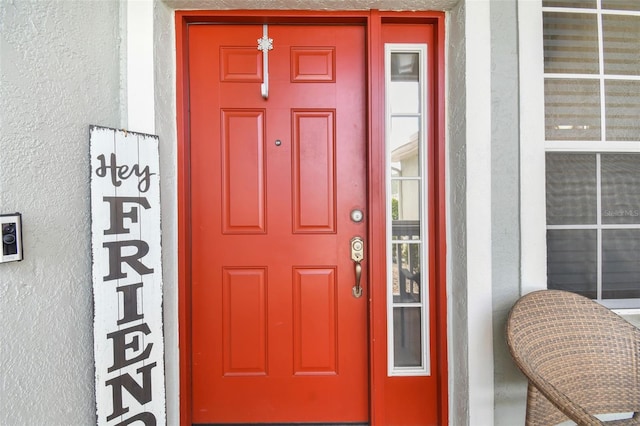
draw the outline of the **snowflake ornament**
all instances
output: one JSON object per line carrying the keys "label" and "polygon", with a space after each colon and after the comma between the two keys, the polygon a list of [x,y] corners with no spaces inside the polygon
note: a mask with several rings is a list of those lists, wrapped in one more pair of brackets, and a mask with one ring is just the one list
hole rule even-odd
{"label": "snowflake ornament", "polygon": [[257,48],[262,51],[266,51],[274,49],[273,48],[273,39],[266,37],[268,36],[263,36],[262,38],[258,39],[257,40],[258,44]]}

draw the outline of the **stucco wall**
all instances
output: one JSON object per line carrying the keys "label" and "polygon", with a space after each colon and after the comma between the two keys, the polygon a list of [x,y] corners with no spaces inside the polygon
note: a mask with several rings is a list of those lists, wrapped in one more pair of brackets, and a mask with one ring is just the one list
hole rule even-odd
{"label": "stucco wall", "polygon": [[[120,27],[126,24],[123,3],[112,1],[0,0],[0,213],[23,212],[25,261],[0,265],[0,409],[0,425],[81,425],[94,423],[91,276],[89,210],[88,124],[137,129],[123,117],[131,112],[127,94],[126,57],[121,54]],[[483,403],[474,398],[494,393],[493,387],[468,383],[470,375],[477,381],[477,371],[469,371],[469,356],[474,356],[475,365],[494,362],[490,351],[495,350],[495,424],[519,424],[523,403],[521,379],[512,369],[501,335],[506,310],[519,292],[518,175],[517,90],[515,6],[509,0],[499,1],[491,9],[491,61],[466,48],[467,26],[476,16],[466,16],[468,2],[483,9],[490,3],[483,0],[166,0],[153,3],[153,62],[155,131],[160,137],[163,243],[165,341],[168,424],[176,424],[179,416],[179,380],[177,262],[177,149],[175,121],[175,51],[173,12],[175,8],[356,9],[418,9],[447,10],[447,134],[448,248],[450,413],[451,425],[490,425],[479,418],[469,418]],[[489,155],[492,178],[489,201],[483,189],[469,194],[468,170],[478,158],[467,158],[469,144],[478,142],[477,127],[485,124],[470,122],[467,97],[475,88],[468,74],[477,69],[486,75],[489,61],[492,67],[491,96],[483,97],[481,104],[491,109],[491,150],[481,160],[486,163]],[[486,268],[468,252],[469,226],[484,229],[485,224],[468,215],[469,199],[485,208],[491,203],[490,240],[474,247],[490,247],[490,265]],[[489,305],[479,303],[468,286],[469,264],[488,269]],[[494,319],[484,327],[494,334],[486,341],[469,333],[470,312]],[[483,276],[473,275],[472,279],[482,283]],[[479,352],[490,359],[477,359]]]}
{"label": "stucco wall", "polygon": [[406,11],[411,10],[449,10],[461,0],[162,0],[167,6],[173,9],[200,9],[209,10],[242,9],[299,10],[366,10],[370,9]]}
{"label": "stucco wall", "polygon": [[176,95],[175,63],[176,59],[173,9],[162,2],[155,2],[153,10],[153,22],[154,28],[153,41],[155,88],[154,86],[155,128],[160,140],[161,177],[163,240],[164,316],[166,393],[167,391],[167,425],[179,425],[180,407],[179,393],[180,375],[179,365],[180,359],[178,341],[179,337],[178,330],[178,283],[177,210],[177,170]]}
{"label": "stucco wall", "polygon": [[457,396],[450,399],[450,425],[469,425],[469,400],[467,307],[466,250],[467,233],[466,228],[466,128],[465,69],[466,65],[465,28],[464,24],[466,15],[464,4],[462,1],[447,17],[447,89],[448,108],[447,121],[448,131],[446,157],[447,174],[446,189],[448,196],[447,213],[447,243],[448,251],[447,255],[448,275],[447,292],[450,300],[449,307],[449,371],[450,393]]}
{"label": "stucco wall", "polygon": [[491,60],[492,72],[491,85],[492,99],[491,103],[492,113],[492,240],[493,312],[495,407],[494,426],[510,426],[524,423],[526,392],[526,381],[512,361],[507,349],[505,339],[506,318],[509,310],[520,295],[520,176],[519,104],[517,3],[510,0],[493,0],[491,8]]}
{"label": "stucco wall", "polygon": [[87,425],[95,422],[92,320],[88,148],[88,125],[119,126],[119,3],[115,2],[0,0],[0,213],[21,212],[23,216],[24,261],[0,265],[0,425]]}

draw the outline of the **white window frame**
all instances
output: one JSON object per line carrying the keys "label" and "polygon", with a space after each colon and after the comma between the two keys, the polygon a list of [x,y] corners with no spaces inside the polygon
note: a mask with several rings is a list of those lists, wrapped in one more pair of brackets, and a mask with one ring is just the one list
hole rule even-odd
{"label": "white window frame", "polygon": [[[520,104],[520,121],[521,235],[521,264],[522,272],[521,294],[547,289],[546,235],[545,156],[547,152],[584,153],[620,153],[629,152],[640,153],[640,141],[618,142],[604,142],[606,129],[605,125],[604,80],[612,79],[640,80],[640,76],[619,76],[603,74],[602,20],[599,15],[610,14],[620,14],[640,16],[640,11],[615,11],[601,10],[599,1],[596,9],[542,7],[542,0],[518,0],[519,32]],[[545,78],[573,78],[577,76],[598,79],[601,87],[601,108],[602,136],[600,141],[545,141],[544,86]],[[598,14],[599,50],[600,70],[599,74],[584,75],[544,73],[543,13],[556,11]],[[640,307],[631,307],[624,303],[614,304],[607,304],[625,314],[640,314]]]}
{"label": "white window frame", "polygon": [[542,0],[518,0],[520,99],[520,171],[521,193],[520,203],[521,235],[521,293],[525,294],[547,288],[546,243],[545,146],[544,81],[544,64],[542,10]]}
{"label": "white window frame", "polygon": [[[419,113],[410,115],[420,119],[418,140],[420,172],[420,233],[421,237],[419,241],[412,241],[420,244],[420,264],[421,268],[420,299],[419,305],[414,304],[394,303],[391,284],[393,280],[392,255],[394,241],[392,237],[392,215],[390,197],[392,193],[391,182],[391,153],[390,132],[392,115],[387,95],[385,98],[385,169],[386,191],[388,198],[386,202],[386,231],[387,245],[386,249],[387,267],[387,330],[388,376],[426,376],[431,375],[429,319],[430,314],[429,309],[430,269],[428,248],[430,235],[428,231],[429,208],[427,194],[429,171],[427,167],[426,155],[428,144],[426,124],[428,115],[426,98],[427,43],[386,43],[384,60],[385,66],[385,93],[389,93],[391,81],[391,53],[418,53],[420,76]],[[394,351],[394,308],[417,307],[421,308],[421,365],[408,367],[395,366]]]}

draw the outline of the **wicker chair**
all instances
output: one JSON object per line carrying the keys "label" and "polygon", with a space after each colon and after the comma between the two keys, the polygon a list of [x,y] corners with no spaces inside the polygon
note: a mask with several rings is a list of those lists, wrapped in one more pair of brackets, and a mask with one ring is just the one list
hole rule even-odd
{"label": "wicker chair", "polygon": [[[509,315],[507,325],[507,342],[515,363],[529,380],[526,419],[526,426],[545,426],[554,425],[570,419],[580,425],[640,425],[640,330],[613,312],[592,300],[569,292],[553,290],[544,290],[525,295],[515,303]],[[620,420],[603,421],[594,416],[605,413],[634,413],[632,418]]]}

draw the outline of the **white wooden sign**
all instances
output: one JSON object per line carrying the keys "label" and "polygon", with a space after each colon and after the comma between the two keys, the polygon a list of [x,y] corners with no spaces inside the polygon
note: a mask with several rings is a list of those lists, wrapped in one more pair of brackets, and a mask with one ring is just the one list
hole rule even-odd
{"label": "white wooden sign", "polygon": [[95,126],[90,126],[91,197],[94,315],[94,341],[97,417],[98,425],[122,426],[132,424],[149,426],[166,425],[162,308],[162,279],[158,137]]}

